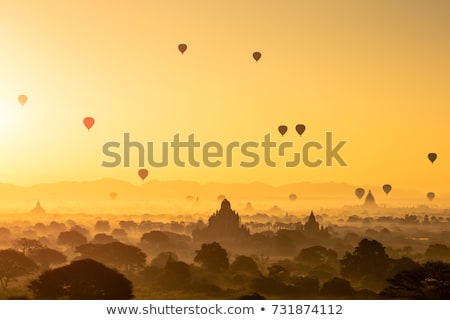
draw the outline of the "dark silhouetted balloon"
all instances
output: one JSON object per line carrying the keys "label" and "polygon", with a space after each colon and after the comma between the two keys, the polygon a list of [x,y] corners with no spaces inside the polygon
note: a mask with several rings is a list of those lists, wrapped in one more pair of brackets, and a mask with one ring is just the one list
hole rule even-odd
{"label": "dark silhouetted balloon", "polygon": [[286,132],[287,132],[288,128],[286,125],[280,125],[278,128],[278,130],[283,137]]}
{"label": "dark silhouetted balloon", "polygon": [[305,125],[301,124],[297,124],[299,125],[296,125],[296,129],[297,133],[301,136],[304,132],[306,128]]}
{"label": "dark silhouetted balloon", "polygon": [[146,169],[140,169],[138,172],[139,177],[143,180],[145,180],[148,175],[148,170]]}
{"label": "dark silhouetted balloon", "polygon": [[429,153],[428,156],[428,158],[433,165],[434,162],[437,158],[437,154],[435,153]]}
{"label": "dark silhouetted balloon", "polygon": [[91,129],[95,122],[94,118],[90,117],[85,117],[83,120],[83,122],[86,128],[89,130]]}
{"label": "dark silhouetted balloon", "polygon": [[187,45],[185,44],[179,44],[178,47],[179,50],[183,55],[184,53],[187,49]]}
{"label": "dark silhouetted balloon", "polygon": [[255,53],[254,51],[252,55],[255,61],[259,61],[261,57],[262,56],[260,52],[256,51]]}
{"label": "dark silhouetted balloon", "polygon": [[24,106],[28,99],[26,95],[19,95],[18,98],[18,100],[22,107]]}
{"label": "dark silhouetted balloon", "polygon": [[355,195],[359,198],[357,199],[361,199],[364,196],[365,192],[366,191],[362,188],[358,188],[355,191]]}
{"label": "dark silhouetted balloon", "polygon": [[187,197],[186,195],[186,201],[190,202],[194,200],[194,197],[192,195],[188,195]]}
{"label": "dark silhouetted balloon", "polygon": [[389,184],[385,184],[384,186],[383,184],[383,188],[382,186],[384,192],[385,192],[387,196],[392,189],[392,186]]}
{"label": "dark silhouetted balloon", "polygon": [[435,197],[435,196],[434,192],[429,192],[427,193],[427,197],[431,202]]}
{"label": "dark silhouetted balloon", "polygon": [[293,193],[289,195],[289,200],[293,201],[297,200],[297,195]]}
{"label": "dark silhouetted balloon", "polygon": [[222,194],[217,196],[217,200],[221,202],[222,201],[226,199],[226,196]]}
{"label": "dark silhouetted balloon", "polygon": [[117,193],[115,192],[110,192],[109,197],[113,200],[115,200],[117,197]]}

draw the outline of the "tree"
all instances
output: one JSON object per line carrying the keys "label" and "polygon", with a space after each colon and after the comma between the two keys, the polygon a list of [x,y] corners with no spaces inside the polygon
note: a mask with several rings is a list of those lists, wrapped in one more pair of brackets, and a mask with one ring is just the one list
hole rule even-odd
{"label": "tree", "polygon": [[188,283],[190,278],[190,270],[189,265],[181,261],[171,261],[169,260],[166,265],[164,269],[164,273],[162,274],[161,281],[161,285],[166,288],[173,289],[177,289],[185,287]]}
{"label": "tree", "polygon": [[105,244],[114,242],[118,242],[119,241],[112,236],[105,233],[99,233],[95,235],[91,242],[91,243],[96,244]]}
{"label": "tree", "polygon": [[321,265],[326,264],[333,266],[337,266],[338,262],[337,257],[337,252],[331,249],[328,249],[322,246],[313,246],[306,248],[302,249],[299,254],[295,258],[295,260],[300,263],[307,265],[311,267],[316,267]]}
{"label": "tree", "polygon": [[5,250],[0,250],[0,284],[3,289],[7,289],[9,282],[14,279],[18,277],[30,274],[38,269],[38,267],[31,259],[27,257],[21,252],[11,249],[7,249]]}
{"label": "tree", "polygon": [[163,252],[159,253],[155,258],[154,257],[150,264],[153,268],[154,267],[161,269],[164,269],[166,266],[168,262],[173,262],[178,261],[178,257],[175,252],[168,251],[167,252]]}
{"label": "tree", "polygon": [[16,245],[25,255],[31,250],[32,250],[44,247],[43,246],[38,240],[26,238],[21,238],[15,241]]}
{"label": "tree", "polygon": [[331,298],[346,297],[350,297],[354,295],[355,291],[352,287],[349,281],[348,281],[344,279],[336,277],[324,283],[320,292],[322,296]]}
{"label": "tree", "polygon": [[110,221],[104,220],[100,220],[98,221],[97,221],[94,227],[94,228],[96,232],[105,233],[110,231],[111,229],[109,222]]}
{"label": "tree", "polygon": [[213,242],[208,244],[202,244],[201,249],[196,251],[196,256],[194,257],[194,261],[201,264],[203,268],[209,271],[215,272],[219,272],[227,270],[229,266],[228,254],[224,248],[220,246],[220,244],[216,242]]}
{"label": "tree", "polygon": [[77,247],[75,251],[80,254],[80,259],[92,259],[113,267],[119,268],[126,272],[133,271],[144,267],[146,259],[146,255],[137,247],[131,245],[127,245],[119,242],[111,242],[113,243],[101,244],[87,244]]}
{"label": "tree", "polygon": [[435,300],[450,299],[450,264],[439,261],[434,262],[428,262],[414,269],[401,271],[392,278],[388,279],[389,286],[382,290],[380,295],[386,298],[415,299],[415,300],[424,299],[431,299]]}
{"label": "tree", "polygon": [[431,244],[426,250],[424,255],[428,260],[433,261],[439,261],[450,262],[450,248],[447,246],[443,244]]}
{"label": "tree", "polygon": [[385,253],[385,249],[381,243],[375,240],[369,240],[365,238],[360,241],[358,245],[354,250],[353,254],[347,252],[342,260],[340,261],[341,265],[341,273],[345,278],[358,281],[364,276],[369,274],[377,277],[383,280],[390,262],[389,256]]}
{"label": "tree", "polygon": [[55,299],[88,300],[121,300],[133,298],[132,287],[132,283],[124,276],[115,270],[109,268],[98,262],[89,259],[73,261],[70,265],[65,266],[52,270],[45,271],[36,279],[31,282],[28,286],[36,299]]}
{"label": "tree", "polygon": [[62,253],[56,250],[48,248],[38,248],[30,251],[28,257],[40,266],[44,270],[48,269],[52,265],[56,265],[64,263],[67,261],[67,257]]}
{"label": "tree", "polygon": [[169,236],[163,232],[161,231],[150,231],[152,232],[144,233],[141,238],[141,240],[140,238],[142,244],[152,246],[150,247],[158,248],[163,251],[167,246],[169,242]]}
{"label": "tree", "polygon": [[87,238],[77,231],[64,231],[60,233],[58,237],[57,242],[59,245],[64,245],[74,247],[76,247],[87,243]]}
{"label": "tree", "polygon": [[259,270],[258,266],[254,259],[250,257],[241,255],[242,256],[237,256],[233,263],[230,266],[230,270],[235,273],[241,273],[249,275],[253,275],[257,276],[261,274]]}

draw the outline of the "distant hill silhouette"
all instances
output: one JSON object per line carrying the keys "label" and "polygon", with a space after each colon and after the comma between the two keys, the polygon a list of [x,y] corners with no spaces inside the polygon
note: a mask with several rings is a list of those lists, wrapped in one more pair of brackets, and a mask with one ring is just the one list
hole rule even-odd
{"label": "distant hill silhouette", "polygon": [[[44,202],[55,201],[112,201],[110,195],[113,191],[117,196],[117,201],[145,201],[149,200],[158,201],[177,200],[186,204],[186,197],[193,194],[201,200],[200,204],[217,201],[217,194],[226,194],[231,201],[242,200],[243,204],[258,199],[271,203],[266,209],[276,206],[283,208],[287,206],[301,205],[305,199],[321,202],[326,206],[327,200],[337,200],[356,205],[360,204],[354,194],[355,186],[350,184],[329,182],[325,183],[300,182],[277,186],[272,186],[268,184],[258,182],[248,183],[201,183],[190,181],[166,181],[150,180],[143,184],[135,184],[115,179],[105,178],[100,180],[79,182],[67,181],[37,184],[29,187],[23,187],[10,184],[0,183],[0,200],[13,201],[27,201],[34,204],[37,198]],[[410,190],[395,189],[395,193],[386,196],[380,186],[364,186],[367,190],[369,187],[380,202],[387,201],[393,197],[408,199],[424,199],[423,193]],[[289,195],[294,192],[299,198],[294,202],[289,200]],[[442,194],[441,199],[446,196]]]}

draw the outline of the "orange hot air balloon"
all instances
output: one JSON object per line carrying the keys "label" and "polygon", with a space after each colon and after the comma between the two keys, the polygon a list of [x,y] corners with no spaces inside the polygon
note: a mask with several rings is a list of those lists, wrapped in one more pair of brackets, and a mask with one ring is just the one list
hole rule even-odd
{"label": "orange hot air balloon", "polygon": [[146,169],[140,169],[138,172],[139,177],[144,181],[148,175],[148,170]]}
{"label": "orange hot air balloon", "polygon": [[387,196],[392,189],[392,186],[390,184],[386,184],[382,187],[383,190],[386,194]]}
{"label": "orange hot air balloon", "polygon": [[19,95],[18,98],[18,100],[22,107],[24,106],[28,99],[26,95]]}
{"label": "orange hot air balloon", "polygon": [[430,192],[428,194],[427,192],[427,197],[431,202],[435,197],[435,196],[434,192]]}
{"label": "orange hot air balloon", "polygon": [[88,130],[89,131],[91,129],[95,122],[94,118],[90,117],[85,117],[83,120],[83,122],[85,126]]}
{"label": "orange hot air balloon", "polygon": [[260,52],[256,51],[255,53],[254,51],[252,55],[255,61],[259,61],[261,57],[262,56]]}
{"label": "orange hot air balloon", "polygon": [[278,130],[283,137],[286,132],[287,132],[288,128],[286,125],[280,125],[278,128]]}
{"label": "orange hot air balloon", "polygon": [[115,200],[117,197],[117,193],[115,192],[110,192],[110,194],[109,195],[112,200]]}
{"label": "orange hot air balloon", "polygon": [[184,53],[187,49],[187,45],[185,44],[179,44],[178,47],[179,50],[183,55]]}
{"label": "orange hot air balloon", "polygon": [[357,199],[361,199],[364,196],[365,192],[366,191],[362,188],[358,188],[355,191],[355,195],[359,198]]}
{"label": "orange hot air balloon", "polygon": [[289,199],[290,201],[294,201],[297,200],[297,195],[293,193],[289,195]]}
{"label": "orange hot air balloon", "polygon": [[296,126],[296,130],[300,137],[303,134],[306,128],[304,124],[297,124]]}
{"label": "orange hot air balloon", "polygon": [[429,161],[433,164],[434,162],[437,158],[437,154],[435,153],[429,153],[428,156]]}

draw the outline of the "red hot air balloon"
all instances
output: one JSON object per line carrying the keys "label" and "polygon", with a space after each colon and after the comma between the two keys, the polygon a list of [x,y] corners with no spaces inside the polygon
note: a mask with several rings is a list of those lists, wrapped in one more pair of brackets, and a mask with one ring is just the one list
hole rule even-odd
{"label": "red hot air balloon", "polygon": [[85,126],[88,130],[89,131],[91,129],[95,122],[94,118],[90,117],[85,117],[83,120],[83,122]]}
{"label": "red hot air balloon", "polygon": [[428,156],[428,158],[433,165],[434,162],[437,158],[437,154],[435,153],[429,153]]}
{"label": "red hot air balloon", "polygon": [[26,95],[19,95],[18,98],[18,100],[22,107],[24,106],[28,99]]}
{"label": "red hot air balloon", "polygon": [[366,191],[362,188],[358,188],[355,191],[355,195],[359,198],[357,199],[361,199],[364,196],[365,192]]}
{"label": "red hot air balloon", "polygon": [[287,132],[288,128],[286,125],[280,125],[278,128],[278,130],[283,137],[286,132]]}
{"label": "red hot air balloon", "polygon": [[261,57],[262,56],[260,52],[256,51],[255,53],[254,51],[252,55],[255,61],[259,61]]}
{"label": "red hot air balloon", "polygon": [[140,169],[138,172],[139,177],[144,181],[148,175],[148,170],[146,169]]}
{"label": "red hot air balloon", "polygon": [[427,192],[427,197],[431,202],[435,197],[435,196],[434,192],[430,192],[428,194]]}
{"label": "red hot air balloon", "polygon": [[183,55],[184,53],[187,49],[187,45],[185,44],[179,44],[178,47],[179,50]]}
{"label": "red hot air balloon", "polygon": [[296,125],[296,130],[300,137],[303,134],[306,128],[305,125],[301,124],[297,124],[299,125]]}
{"label": "red hot air balloon", "polygon": [[385,192],[387,196],[392,189],[392,186],[389,184],[385,184],[384,186],[383,184],[383,188],[382,186],[384,192]]}

